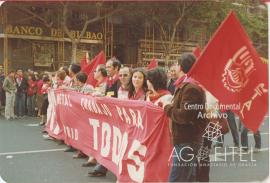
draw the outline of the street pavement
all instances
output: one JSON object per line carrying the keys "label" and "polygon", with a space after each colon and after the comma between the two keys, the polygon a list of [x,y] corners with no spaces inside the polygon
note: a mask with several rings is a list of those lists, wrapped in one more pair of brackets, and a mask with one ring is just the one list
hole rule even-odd
{"label": "street pavement", "polygon": [[[38,124],[40,120],[39,118],[29,117],[8,121],[1,116],[0,117],[0,183],[1,183],[1,178],[9,183],[75,183],[98,182],[116,182],[116,178],[110,171],[106,177],[96,178],[88,177],[86,174],[94,168],[89,168],[81,167],[82,163],[86,161],[86,159],[73,159],[72,157],[74,153],[68,152],[64,152],[66,145],[59,145],[55,142],[50,140],[46,140],[42,137],[41,128]],[[232,157],[231,148],[233,146],[231,134],[229,132],[225,137],[225,147],[217,150],[219,154],[214,155],[212,150],[211,160],[210,181],[221,182],[235,182],[260,181],[268,177],[269,172],[269,168],[268,164],[269,160],[269,133],[268,135],[269,127],[268,118],[265,118],[265,120],[261,127],[262,139],[262,151],[258,153],[249,152],[248,154],[242,156],[240,162],[240,157],[238,153],[233,156]],[[254,140],[251,132],[249,135],[249,142],[251,147],[254,146]]]}

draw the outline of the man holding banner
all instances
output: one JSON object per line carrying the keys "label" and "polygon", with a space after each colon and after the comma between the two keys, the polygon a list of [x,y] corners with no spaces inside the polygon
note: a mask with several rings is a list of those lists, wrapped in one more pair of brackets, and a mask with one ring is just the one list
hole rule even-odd
{"label": "man holding banner", "polygon": [[[207,119],[198,118],[199,111],[203,114],[206,114],[205,108],[201,109],[196,109],[190,108],[195,105],[200,105],[204,106],[206,101],[205,94],[204,90],[200,87],[196,81],[190,78],[186,78],[183,82],[175,92],[172,104],[163,104],[165,111],[172,122],[172,139],[174,147],[171,155],[172,161],[171,169],[169,178],[169,182],[191,182],[196,181],[197,169],[197,154],[202,142],[202,135],[204,130],[207,123]],[[185,53],[181,55],[179,62],[182,72],[187,73],[195,62],[195,57],[191,54]]]}
{"label": "man holding banner", "polygon": [[[121,65],[120,61],[115,58],[111,58],[113,59],[109,59],[106,64],[106,69],[109,77],[107,80],[107,85],[105,93],[106,96],[113,97],[117,97],[118,90],[120,86],[120,83],[118,73],[120,69]],[[97,164],[93,172],[89,172],[89,176],[93,177],[97,177],[106,176],[107,170],[107,168],[100,164]]]}

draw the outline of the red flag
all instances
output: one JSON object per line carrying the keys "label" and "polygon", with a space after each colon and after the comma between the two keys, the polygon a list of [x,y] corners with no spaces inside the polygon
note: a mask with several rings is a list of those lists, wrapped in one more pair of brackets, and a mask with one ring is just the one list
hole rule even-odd
{"label": "red flag", "polygon": [[201,50],[199,46],[198,46],[193,50],[192,54],[193,53],[196,58],[198,58],[200,55],[201,54]]}
{"label": "red flag", "polygon": [[218,99],[221,103],[226,105],[231,108],[233,112],[239,115],[245,126],[253,131],[257,131],[265,116],[268,110],[268,69],[266,64],[262,63],[260,58],[240,23],[237,19],[234,12],[231,12],[218,29],[192,69],[188,74],[189,75],[198,81]]}
{"label": "red flag", "polygon": [[96,83],[98,81],[94,79],[94,71],[96,70],[97,66],[101,64],[105,64],[105,55],[103,51],[101,51],[87,66],[82,69],[82,71],[88,74],[88,76],[87,83],[93,85],[93,87]]}
{"label": "red flag", "polygon": [[80,63],[81,69],[82,69],[87,66],[89,61],[88,59],[89,55],[88,57],[88,52],[86,52],[86,55],[82,58]]}
{"label": "red flag", "polygon": [[147,68],[147,70],[150,70],[155,68],[158,67],[158,63],[156,59],[154,57],[150,62]]}

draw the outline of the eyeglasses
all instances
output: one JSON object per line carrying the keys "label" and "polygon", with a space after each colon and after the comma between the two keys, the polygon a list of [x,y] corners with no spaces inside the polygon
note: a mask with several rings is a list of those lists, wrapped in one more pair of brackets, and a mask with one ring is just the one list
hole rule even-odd
{"label": "eyeglasses", "polygon": [[119,74],[119,77],[127,77],[129,75],[127,74]]}

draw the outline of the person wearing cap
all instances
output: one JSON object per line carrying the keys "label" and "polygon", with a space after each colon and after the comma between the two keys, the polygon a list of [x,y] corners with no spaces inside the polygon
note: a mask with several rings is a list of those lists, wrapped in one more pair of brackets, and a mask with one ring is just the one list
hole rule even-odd
{"label": "person wearing cap", "polygon": [[[205,93],[203,89],[199,85],[199,83],[194,80],[186,75],[186,77],[184,80],[176,90],[172,102],[166,101],[163,104],[164,110],[167,115],[171,120],[171,124],[170,126],[172,134],[173,150],[172,156],[171,154],[172,162],[168,182],[192,182],[196,181],[197,173],[198,175],[197,168],[198,165],[197,160],[198,151],[201,146],[203,133],[208,121],[209,120],[198,117],[199,113],[205,114],[206,112],[205,108],[193,108],[189,109],[187,107],[195,104],[205,106],[206,100]],[[196,60],[193,54],[189,53],[185,53],[181,55],[179,62],[181,72],[187,74]]]}

